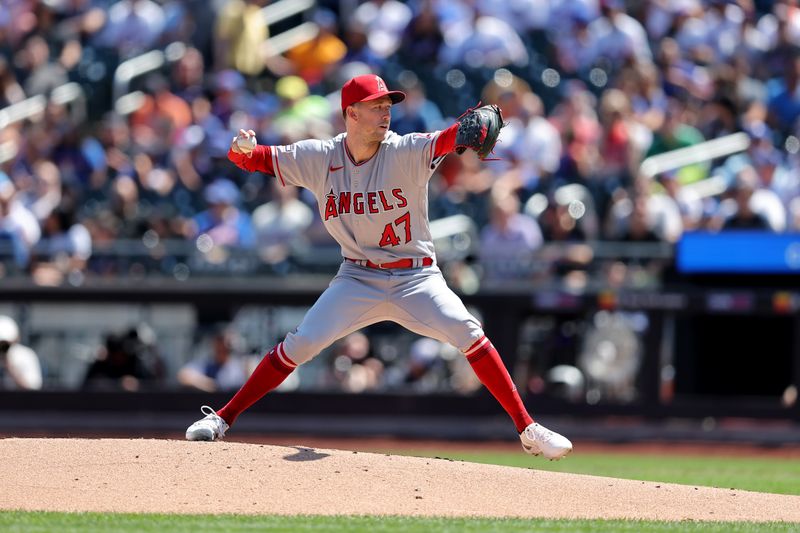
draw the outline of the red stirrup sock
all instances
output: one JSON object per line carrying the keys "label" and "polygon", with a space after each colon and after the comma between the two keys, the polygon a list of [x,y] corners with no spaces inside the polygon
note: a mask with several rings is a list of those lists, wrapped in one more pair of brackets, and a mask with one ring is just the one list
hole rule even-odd
{"label": "red stirrup sock", "polygon": [[229,402],[216,413],[231,426],[239,415],[267,393],[280,385],[297,366],[286,355],[283,348],[283,343],[279,343],[267,354],[257,366],[253,373]]}
{"label": "red stirrup sock", "polygon": [[467,359],[479,379],[498,401],[513,420],[518,432],[522,432],[533,420],[527,411],[507,370],[499,354],[485,335],[464,352]]}

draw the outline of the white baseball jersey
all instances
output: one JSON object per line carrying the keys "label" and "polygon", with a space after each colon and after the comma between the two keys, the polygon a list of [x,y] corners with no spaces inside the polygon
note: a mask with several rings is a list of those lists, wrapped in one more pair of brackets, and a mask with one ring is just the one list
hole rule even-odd
{"label": "white baseball jersey", "polygon": [[289,184],[308,188],[317,199],[320,214],[327,230],[341,246],[343,257],[381,264],[407,258],[434,257],[434,248],[428,224],[428,181],[443,157],[434,158],[434,146],[439,133],[413,133],[401,136],[389,131],[372,159],[356,164],[345,146],[345,132],[329,140],[303,140],[288,146],[272,146],[272,164],[276,175],[283,185]]}

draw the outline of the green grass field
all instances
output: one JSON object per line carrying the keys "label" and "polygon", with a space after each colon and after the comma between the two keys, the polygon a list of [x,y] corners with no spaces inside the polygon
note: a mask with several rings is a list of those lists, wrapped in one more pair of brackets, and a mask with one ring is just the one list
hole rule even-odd
{"label": "green grass field", "polygon": [[[800,524],[771,523],[761,524],[714,522],[676,522],[577,520],[467,519],[385,517],[261,516],[124,514],[17,512],[0,512],[0,532],[114,532],[129,533],[213,531],[326,532],[330,531],[411,533],[446,532],[617,532],[653,533],[670,531],[711,533],[758,532],[800,532]],[[800,462],[788,459],[763,458],[759,459],[688,456],[633,455],[587,453],[573,455],[561,462],[538,461],[532,464],[530,457],[514,453],[460,453],[405,450],[402,454],[448,458],[458,460],[634,479],[658,481],[800,495]]]}
{"label": "green grass field", "polygon": [[433,456],[479,463],[494,464],[559,472],[567,472],[628,479],[671,482],[681,484],[728,488],[783,494],[800,495],[800,461],[794,459],[664,455],[632,455],[589,453],[574,453],[564,460],[555,462],[540,460],[532,463],[530,456],[518,453],[469,453],[446,451],[440,452],[405,450],[402,455]]}
{"label": "green grass field", "polygon": [[429,533],[433,532],[470,533],[496,532],[500,533],[531,532],[560,533],[587,532],[619,532],[642,533],[681,532],[724,533],[755,532],[784,533],[800,531],[799,524],[766,524],[674,522],[575,520],[543,520],[379,517],[263,516],[204,515],[198,516],[109,514],[20,513],[0,513],[0,531],[18,533],[45,532],[76,533],[97,532],[176,533],[204,531],[225,532],[314,532],[381,533]]}

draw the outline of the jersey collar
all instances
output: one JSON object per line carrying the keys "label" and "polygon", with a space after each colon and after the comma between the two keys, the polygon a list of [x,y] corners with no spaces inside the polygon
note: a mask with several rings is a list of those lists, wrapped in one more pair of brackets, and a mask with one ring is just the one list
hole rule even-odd
{"label": "jersey collar", "polygon": [[[350,151],[346,142],[346,134],[343,139],[342,144],[344,148],[344,151],[347,157],[353,165],[357,167],[365,164],[372,160],[377,154],[380,149],[375,152],[370,158],[359,163],[356,162]],[[386,141],[386,136],[381,143],[382,144]],[[387,134],[388,137],[388,131]]]}

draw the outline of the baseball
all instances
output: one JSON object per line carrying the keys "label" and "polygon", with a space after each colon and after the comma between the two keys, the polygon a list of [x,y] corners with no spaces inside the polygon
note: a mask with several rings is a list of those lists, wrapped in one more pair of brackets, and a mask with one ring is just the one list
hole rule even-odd
{"label": "baseball", "polygon": [[255,136],[246,137],[240,134],[237,138],[237,146],[244,154],[248,154],[252,152],[255,148],[257,144],[257,141]]}

